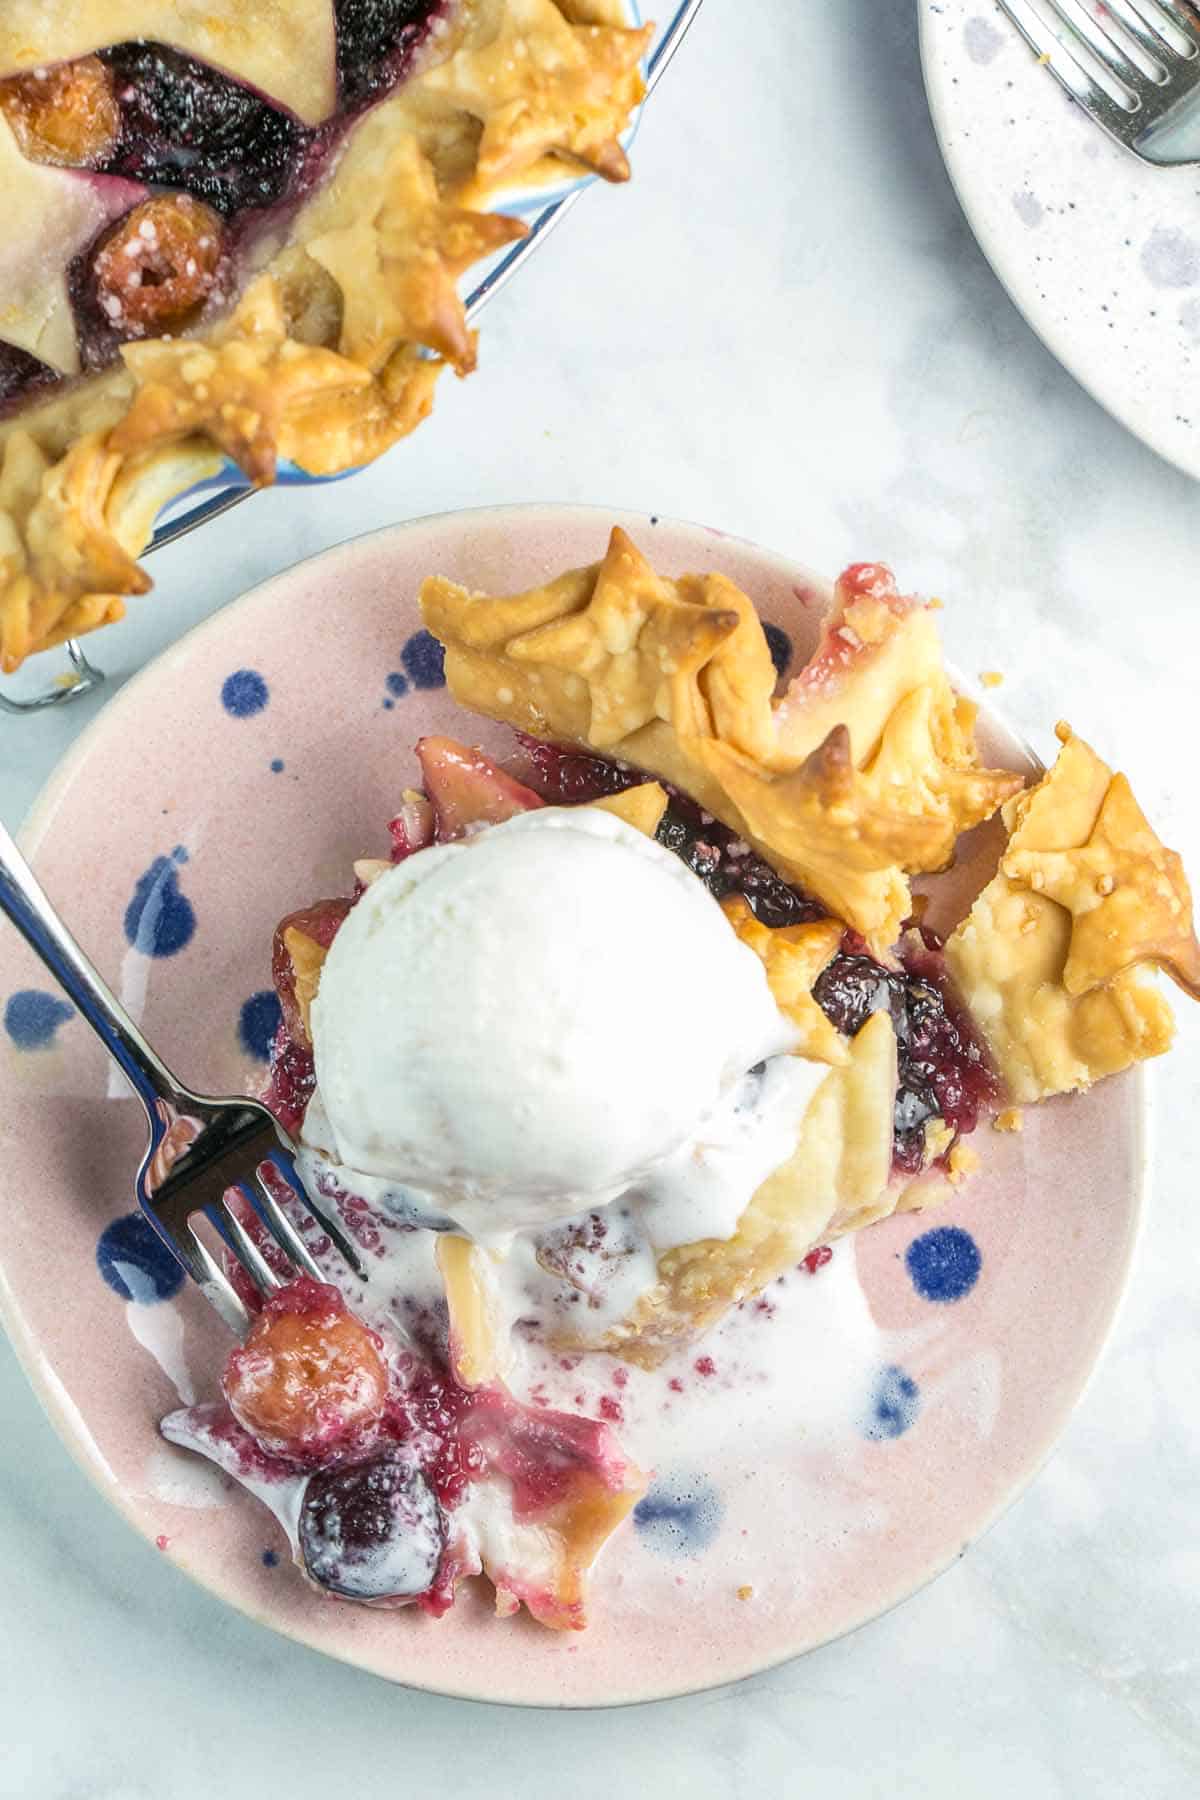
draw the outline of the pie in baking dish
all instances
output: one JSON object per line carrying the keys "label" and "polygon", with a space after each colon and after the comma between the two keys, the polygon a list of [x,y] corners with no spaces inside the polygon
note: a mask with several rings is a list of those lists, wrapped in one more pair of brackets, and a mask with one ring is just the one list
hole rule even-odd
{"label": "pie in baking dish", "polygon": [[201,7],[154,0],[80,0],[67,6],[8,0],[0,13],[0,182],[7,206],[0,327],[0,669],[13,670],[28,654],[121,616],[124,598],[151,586],[138,561],[160,506],[232,457],[255,484],[272,481],[279,457],[319,476],[371,460],[427,416],[442,369],[469,374],[477,352],[457,288],[468,267],[525,234],[521,221],[489,210],[505,189],[550,183],[572,169],[620,182],[630,172],[620,138],[643,92],[639,66],[653,28],[633,28],[622,0],[213,0]]}
{"label": "pie in baking dish", "polygon": [[[212,1457],[276,1509],[309,1581],[340,1597],[444,1611],[466,1575],[487,1574],[503,1613],[522,1605],[552,1628],[586,1623],[588,1570],[646,1485],[619,1443],[619,1405],[592,1417],[519,1387],[532,1351],[570,1369],[592,1357],[664,1382],[732,1307],[744,1307],[798,1267],[820,1268],[832,1241],[903,1210],[934,1206],[982,1160],[970,1140],[983,1121],[1016,1130],[1022,1106],[1078,1089],[1167,1048],[1173,1025],[1156,973],[1200,997],[1200,956],[1182,864],[1156,837],[1123,778],[1063,725],[1058,760],[1039,780],[982,764],[970,705],[946,676],[930,606],[900,594],[885,567],[856,565],[838,581],[814,657],[783,684],[752,602],[720,574],[661,577],[619,529],[601,561],[515,595],[478,594],[434,575],[419,598],[457,701],[516,730],[506,764],[450,737],[420,740],[420,784],[402,792],[388,854],[355,864],[353,892],[288,915],[275,935],[274,974],[282,1009],[268,1100],[300,1145],[299,1172],[372,1258],[370,1282],[352,1291],[300,1282],[269,1298],[226,1370],[223,1403],[171,1416],[167,1436]],[[996,815],[1005,834],[994,872],[946,938],[929,929],[909,882],[947,869],[961,833]],[[662,1138],[660,1116],[706,1056],[704,1039],[725,1056],[715,1098]],[[650,1156],[627,1148],[658,1132]]]}

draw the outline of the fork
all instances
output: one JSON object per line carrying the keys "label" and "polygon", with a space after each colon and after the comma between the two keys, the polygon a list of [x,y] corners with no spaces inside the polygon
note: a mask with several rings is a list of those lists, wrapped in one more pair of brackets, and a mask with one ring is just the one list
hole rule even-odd
{"label": "fork", "polygon": [[[18,929],[99,1038],[142,1102],[149,1126],[149,1144],[136,1177],[139,1207],[156,1233],[230,1328],[243,1338],[251,1323],[251,1312],[191,1222],[203,1213],[258,1292],[266,1298],[300,1271],[320,1281],[326,1277],[279,1199],[284,1190],[306,1207],[356,1274],[365,1280],[363,1264],[338,1220],[314,1202],[294,1172],[295,1144],[262,1103],[245,1097],[218,1098],[198,1094],[177,1080],[126,1013],[56,913],[8,831],[0,823],[0,909]],[[269,1261],[233,1205],[232,1195],[241,1195],[282,1256]]]}
{"label": "fork", "polygon": [[[1196,155],[1148,154],[1147,138],[1161,130],[1190,97],[1200,96],[1200,20],[1186,0],[1103,0],[1091,11],[1083,0],[1044,0],[1041,8],[1032,0],[997,0],[999,4],[1054,77],[1092,119],[1124,147],[1148,162],[1163,165],[1198,161]],[[1113,93],[1092,73],[1088,60],[1104,70],[1118,93]],[[1047,12],[1055,16],[1059,29],[1050,24]]]}

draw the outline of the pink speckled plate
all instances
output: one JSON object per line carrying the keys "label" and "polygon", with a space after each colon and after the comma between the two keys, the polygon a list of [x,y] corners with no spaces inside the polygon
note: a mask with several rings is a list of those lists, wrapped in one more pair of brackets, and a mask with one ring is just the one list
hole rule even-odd
{"label": "pink speckled plate", "polygon": [[[749,1418],[697,1478],[713,1502],[703,1531],[663,1530],[662,1505],[608,1546],[594,1586],[594,1625],[568,1637],[493,1618],[481,1583],[442,1621],[322,1601],[287,1568],[273,1522],[257,1505],[157,1438],[156,1421],[192,1388],[211,1393],[225,1339],[193,1290],[160,1299],[155,1269],[139,1266],[138,1241],[108,1227],[128,1211],[143,1125],[83,1025],[34,997],[47,981],[13,933],[0,932],[0,1136],[8,1194],[37,1198],[36,1237],[20,1205],[0,1208],[0,1289],[7,1326],[52,1420],[97,1485],[143,1535],[198,1581],[264,1624],[391,1679],[448,1693],[523,1703],[591,1706],[661,1696],[739,1678],[826,1641],[883,1612],[956,1559],[1030,1480],[1075,1405],[1109,1328],[1130,1261],[1141,1196],[1141,1082],[1134,1076],[1028,1114],[1023,1135],[979,1134],[984,1170],[948,1210],[896,1219],[861,1236],[816,1277],[798,1275],[793,1305],[836,1278],[856,1307],[854,1331],[878,1364],[867,1410],[809,1429],[811,1370],[796,1367],[794,1406],[769,1429]],[[271,932],[282,912],[344,886],[350,859],[379,850],[421,732],[445,731],[497,746],[505,736],[458,713],[418,632],[416,587],[432,571],[493,591],[514,590],[600,555],[613,515],[588,509],[531,507],[439,517],[387,530],[321,556],[260,588],[190,635],[118,694],[62,765],[29,819],[24,839],[48,891],[170,1062],[212,1092],[256,1082],[263,1012],[245,1004],[268,987]],[[717,568],[742,585],[803,658],[814,638],[820,584],[771,553],[699,528],[627,514],[621,521],[665,572]],[[996,847],[986,830],[966,843],[958,894],[981,884]],[[58,1245],[58,1285],[45,1282],[42,1243]],[[1022,754],[993,722],[990,747]],[[951,1229],[932,1246],[907,1258],[912,1241]],[[835,1323],[823,1360],[844,1355]]]}

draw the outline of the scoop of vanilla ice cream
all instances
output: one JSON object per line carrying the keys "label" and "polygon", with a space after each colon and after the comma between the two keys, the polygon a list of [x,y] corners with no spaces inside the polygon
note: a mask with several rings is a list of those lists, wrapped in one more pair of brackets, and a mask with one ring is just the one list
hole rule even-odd
{"label": "scoop of vanilla ice cream", "polygon": [[796,1031],[774,1004],[760,960],[737,939],[709,892],[668,850],[603,810],[547,808],[524,814],[463,841],[424,850],[376,879],[348,916],[330,948],[311,1015],[317,1081],[331,1150],[344,1168],[423,1192],[465,1232],[487,1239],[565,1219],[626,1192],[694,1137],[700,1124],[752,1067],[795,1046]]}

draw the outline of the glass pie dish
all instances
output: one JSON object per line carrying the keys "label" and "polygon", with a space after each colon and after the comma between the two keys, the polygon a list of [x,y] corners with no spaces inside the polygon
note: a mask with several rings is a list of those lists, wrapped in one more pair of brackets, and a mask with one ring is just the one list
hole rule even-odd
{"label": "glass pie dish", "polygon": [[[70,700],[102,679],[76,640],[149,584],[129,554],[160,547],[218,515],[269,479],[291,486],[344,477],[422,420],[441,365],[465,375],[475,363],[473,320],[596,177],[623,180],[640,101],[659,79],[700,4],[686,0],[643,31],[638,0],[389,0],[373,14],[332,0],[307,0],[315,71],[326,18],[336,21],[337,78],[322,86],[283,24],[269,80],[252,37],[239,41],[245,0],[222,0],[211,28],[150,9],[99,0],[62,29],[22,3],[0,29],[0,149],[18,186],[7,283],[16,296],[0,351],[0,510],[8,543],[0,562],[0,665],[10,670],[39,646],[65,641],[71,669],[48,689],[35,677],[0,695],[0,711],[18,712]],[[189,359],[166,366],[179,332],[239,367],[205,379],[214,397],[197,411]],[[376,254],[361,236],[378,188],[390,192],[397,242]],[[64,285],[50,276],[60,236],[70,260]],[[262,349],[284,331],[294,365]],[[321,360],[323,343],[340,343],[344,368]],[[508,100],[503,70],[528,66]],[[120,355],[139,384],[130,409]],[[247,435],[233,417],[273,421]],[[462,301],[452,298],[469,264]]]}

